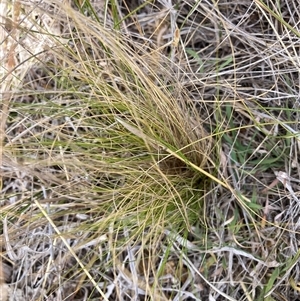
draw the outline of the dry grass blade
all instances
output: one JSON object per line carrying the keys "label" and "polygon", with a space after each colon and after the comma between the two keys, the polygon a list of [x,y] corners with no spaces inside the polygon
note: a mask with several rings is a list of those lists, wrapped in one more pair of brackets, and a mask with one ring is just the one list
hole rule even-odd
{"label": "dry grass blade", "polygon": [[89,272],[82,263],[82,262],[76,254],[72,248],[62,234],[55,224],[54,224],[52,220],[47,213],[42,207],[39,203],[39,202],[35,200],[35,202],[40,211],[43,213],[44,217],[48,220],[49,224],[53,227],[54,230],[65,245],[67,249],[73,257],[78,263],[80,267],[81,267],[83,271],[94,286],[95,289],[99,292],[103,299],[103,300],[108,301],[107,297],[99,287],[97,283],[94,279]]}

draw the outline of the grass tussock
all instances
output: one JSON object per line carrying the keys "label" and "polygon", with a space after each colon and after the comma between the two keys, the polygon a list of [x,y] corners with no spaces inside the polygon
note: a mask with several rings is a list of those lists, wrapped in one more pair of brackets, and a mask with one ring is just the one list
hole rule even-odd
{"label": "grass tussock", "polygon": [[0,300],[207,300],[298,300],[299,256],[298,246],[299,226],[299,124],[298,8],[294,1],[272,2],[184,1],[177,3],[167,2],[83,1],[65,2],[48,0],[41,3],[36,1],[4,1],[0,6],[1,28],[1,148],[1,233]]}

